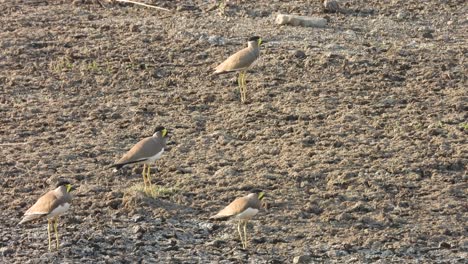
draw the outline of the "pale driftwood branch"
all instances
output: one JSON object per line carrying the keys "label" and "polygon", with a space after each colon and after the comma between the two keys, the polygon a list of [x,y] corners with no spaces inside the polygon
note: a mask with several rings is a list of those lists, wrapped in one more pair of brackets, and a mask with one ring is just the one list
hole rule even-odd
{"label": "pale driftwood branch", "polygon": [[116,0],[116,2],[121,2],[130,3],[143,6],[153,8],[160,10],[167,11],[171,11],[171,10],[164,8],[156,6],[146,4],[134,1],[126,0]]}

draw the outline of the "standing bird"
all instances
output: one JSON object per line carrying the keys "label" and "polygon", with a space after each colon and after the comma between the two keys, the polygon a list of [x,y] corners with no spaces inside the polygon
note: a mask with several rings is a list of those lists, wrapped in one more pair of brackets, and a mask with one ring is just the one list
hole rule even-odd
{"label": "standing bird", "polygon": [[48,231],[49,251],[51,251],[51,234],[50,229],[53,224],[56,240],[56,248],[58,251],[59,245],[59,241],[57,225],[58,225],[58,217],[69,209],[72,197],[71,198],[70,192],[72,189],[72,185],[67,181],[61,180],[57,185],[56,189],[52,190],[48,192],[44,195],[40,197],[34,205],[25,212],[23,219],[18,223],[21,224],[46,216],[48,220]]}
{"label": "standing bird", "polygon": [[260,55],[260,45],[265,42],[259,36],[254,36],[248,39],[248,47],[241,50],[232,55],[227,59],[215,68],[215,74],[219,74],[237,71],[239,71],[238,84],[241,97],[241,102],[245,103],[246,99],[246,87],[245,76],[247,70]]}
{"label": "standing bird", "polygon": [[157,126],[155,130],[153,136],[145,138],[140,141],[135,145],[120,159],[116,163],[111,166],[119,169],[126,165],[131,164],[135,164],[143,163],[144,165],[142,173],[143,179],[144,181],[145,191],[149,190],[153,191],[150,174],[150,164],[155,162],[156,160],[160,158],[164,151],[166,146],[168,133],[167,129],[161,126]]}
{"label": "standing bird", "polygon": [[[264,197],[264,191],[256,190],[244,197],[237,198],[227,206],[216,214],[210,217],[210,219],[224,219],[233,218],[238,220],[237,228],[239,233],[243,249],[247,249],[247,224],[250,219],[257,214],[259,210],[263,205],[262,201]],[[242,234],[241,226],[243,226],[244,237]]]}

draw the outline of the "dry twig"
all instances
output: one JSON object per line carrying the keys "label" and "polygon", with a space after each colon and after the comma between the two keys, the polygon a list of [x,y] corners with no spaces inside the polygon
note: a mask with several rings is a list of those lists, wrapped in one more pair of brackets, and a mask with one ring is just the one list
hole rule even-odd
{"label": "dry twig", "polygon": [[171,10],[164,8],[156,6],[146,4],[134,1],[126,0],[116,0],[116,2],[121,2],[130,3],[143,6],[153,8],[160,10],[167,11],[171,11]]}

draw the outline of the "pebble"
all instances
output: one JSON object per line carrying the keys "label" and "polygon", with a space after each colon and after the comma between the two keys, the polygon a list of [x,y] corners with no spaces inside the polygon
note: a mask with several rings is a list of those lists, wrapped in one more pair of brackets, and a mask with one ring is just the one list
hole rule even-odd
{"label": "pebble", "polygon": [[212,246],[218,248],[222,246],[225,242],[226,241],[220,240],[211,240],[213,241],[209,241],[209,242],[205,244],[208,246]]}
{"label": "pebble", "polygon": [[432,39],[433,37],[432,33],[430,32],[426,32],[421,35],[425,38]]}
{"label": "pebble", "polygon": [[310,255],[300,255],[302,256],[298,256],[294,257],[293,262],[293,264],[299,264],[306,263],[310,263],[312,259]]}
{"label": "pebble", "polygon": [[143,221],[144,219],[145,218],[141,215],[138,214],[134,215],[131,219],[132,221],[136,223],[137,222]]}
{"label": "pebble", "polygon": [[135,234],[139,233],[143,233],[144,231],[144,229],[140,226],[136,225],[138,226],[134,226],[132,229],[133,233]]}
{"label": "pebble", "polygon": [[344,36],[349,39],[355,39],[356,37],[356,33],[352,30],[347,30],[343,32]]}
{"label": "pebble", "polygon": [[439,248],[450,249],[452,247],[449,243],[445,242],[441,242],[439,245]]}
{"label": "pebble", "polygon": [[307,57],[304,51],[300,50],[297,50],[293,51],[294,58],[295,57],[299,59],[305,59]]}
{"label": "pebble", "polygon": [[203,223],[199,223],[199,227],[204,230],[208,230],[208,231],[213,229],[214,225],[213,223],[205,222],[201,222]]}
{"label": "pebble", "polygon": [[323,2],[323,7],[326,12],[338,12],[340,11],[340,7],[337,1],[335,0],[326,0],[324,1]]}
{"label": "pebble", "polygon": [[396,18],[399,20],[403,20],[408,17],[408,13],[403,11],[398,13],[397,12]]}
{"label": "pebble", "polygon": [[330,258],[333,258],[345,256],[349,254],[347,251],[341,250],[330,250],[332,251],[328,251],[327,254]]}
{"label": "pebble", "polygon": [[221,46],[225,45],[225,41],[223,37],[217,36],[211,35],[213,36],[209,36],[207,40],[211,45]]}
{"label": "pebble", "polygon": [[15,251],[11,248],[7,247],[4,247],[0,248],[1,257],[2,256],[7,257],[5,256],[12,255]]}

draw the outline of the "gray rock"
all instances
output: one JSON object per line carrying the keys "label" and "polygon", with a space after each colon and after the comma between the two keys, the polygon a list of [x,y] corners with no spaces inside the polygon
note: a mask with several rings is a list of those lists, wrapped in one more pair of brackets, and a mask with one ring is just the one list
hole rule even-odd
{"label": "gray rock", "polygon": [[141,233],[145,232],[144,231],[144,230],[141,226],[137,225],[133,227],[132,230],[134,234]]}
{"label": "gray rock", "polygon": [[404,11],[400,11],[402,12],[397,13],[396,18],[401,21],[402,20],[406,19],[408,17],[408,13]]}
{"label": "gray rock", "polygon": [[214,225],[215,224],[207,222],[203,222],[198,224],[201,229],[208,230],[208,231],[213,229]]}
{"label": "gray rock", "polygon": [[295,264],[310,263],[312,259],[313,258],[309,255],[300,255],[302,256],[298,256],[294,257],[293,262],[293,264]]}
{"label": "gray rock", "polygon": [[327,252],[327,255],[331,258],[335,258],[345,256],[350,254],[346,251],[342,250],[331,250]]}
{"label": "gray rock", "polygon": [[210,246],[218,248],[222,246],[225,242],[226,241],[221,240],[211,240],[213,241],[209,241],[209,242],[205,244],[208,246]]}
{"label": "gray rock", "polygon": [[14,249],[13,249],[9,247],[4,247],[0,248],[0,250],[1,256],[5,257],[11,255],[15,252]]}
{"label": "gray rock", "polygon": [[207,40],[211,45],[221,46],[225,45],[225,41],[223,37],[219,36],[211,35],[213,36],[209,36]]}
{"label": "gray rock", "polygon": [[136,223],[137,222],[143,221],[144,219],[145,218],[141,215],[137,214],[133,216],[132,216],[131,220]]}
{"label": "gray rock", "polygon": [[300,50],[294,50],[293,52],[293,56],[299,59],[303,59],[307,57],[304,51]]}
{"label": "gray rock", "polygon": [[276,18],[275,23],[281,25],[291,25],[295,26],[312,27],[317,27],[321,28],[326,26],[327,24],[327,20],[323,18],[305,16],[291,15],[282,14],[278,14]]}

